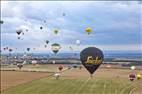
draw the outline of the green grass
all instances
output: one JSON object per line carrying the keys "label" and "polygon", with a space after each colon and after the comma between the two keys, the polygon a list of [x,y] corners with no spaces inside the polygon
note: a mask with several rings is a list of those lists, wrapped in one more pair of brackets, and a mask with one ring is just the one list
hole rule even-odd
{"label": "green grass", "polygon": [[35,81],[14,87],[13,87],[2,92],[2,94],[129,94],[129,93],[134,86],[133,84],[136,82],[131,82],[127,80],[118,79],[120,80],[114,79],[112,80],[108,79],[62,79],[56,80],[52,78],[46,78],[38,80]]}

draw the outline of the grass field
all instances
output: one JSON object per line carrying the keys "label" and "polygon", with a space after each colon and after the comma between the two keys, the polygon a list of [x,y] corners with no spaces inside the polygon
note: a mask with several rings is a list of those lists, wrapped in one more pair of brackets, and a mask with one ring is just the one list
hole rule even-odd
{"label": "grass field", "polygon": [[[82,70],[76,69],[72,69],[62,72],[59,80],[57,80],[52,76],[49,77],[45,76],[44,78],[44,75],[41,79],[35,80],[9,88],[2,91],[2,94],[142,94],[142,80],[136,80],[133,82],[129,81],[128,76],[131,71],[127,69],[109,69],[99,68],[94,75],[92,79],[91,77],[90,79],[89,74],[84,68]],[[140,73],[142,72],[141,70],[136,70],[133,72]]]}

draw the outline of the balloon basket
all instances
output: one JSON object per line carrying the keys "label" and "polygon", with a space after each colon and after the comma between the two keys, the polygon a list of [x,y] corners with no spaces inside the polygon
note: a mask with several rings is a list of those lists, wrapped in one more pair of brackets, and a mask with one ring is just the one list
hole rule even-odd
{"label": "balloon basket", "polygon": [[93,76],[94,75],[90,74],[90,78],[93,78]]}

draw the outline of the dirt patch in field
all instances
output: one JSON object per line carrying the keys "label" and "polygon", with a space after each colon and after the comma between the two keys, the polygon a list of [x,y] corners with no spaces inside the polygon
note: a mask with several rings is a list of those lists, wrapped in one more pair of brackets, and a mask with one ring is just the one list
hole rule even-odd
{"label": "dirt patch in field", "polygon": [[3,90],[11,87],[14,86],[28,82],[36,79],[41,79],[39,78],[45,77],[51,75],[51,73],[46,73],[32,72],[25,72],[11,71],[1,71],[1,81],[0,85],[1,85],[0,91],[2,91]]}

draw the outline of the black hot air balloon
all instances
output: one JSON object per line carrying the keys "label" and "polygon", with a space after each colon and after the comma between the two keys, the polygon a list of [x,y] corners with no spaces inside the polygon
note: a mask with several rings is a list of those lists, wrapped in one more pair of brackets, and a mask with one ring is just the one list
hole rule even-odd
{"label": "black hot air balloon", "polygon": [[30,51],[30,48],[27,48],[27,51]]}
{"label": "black hot air balloon", "polygon": [[85,68],[88,70],[91,75],[91,78],[93,74],[102,63],[104,58],[103,52],[99,49],[95,47],[87,47],[89,48],[85,48],[82,52],[81,50],[80,57],[80,59]]}
{"label": "black hot air balloon", "polygon": [[10,49],[9,48],[9,52],[12,52],[14,50]]}
{"label": "black hot air balloon", "polygon": [[5,22],[1,20],[0,19],[0,24],[3,24]]}
{"label": "black hot air balloon", "polygon": [[43,28],[41,25],[40,29],[42,30]]}
{"label": "black hot air balloon", "polygon": [[23,32],[22,29],[18,29],[17,31],[16,29],[16,33],[19,35]]}
{"label": "black hot air balloon", "polygon": [[48,42],[50,41],[46,40],[46,44],[50,43]]}

